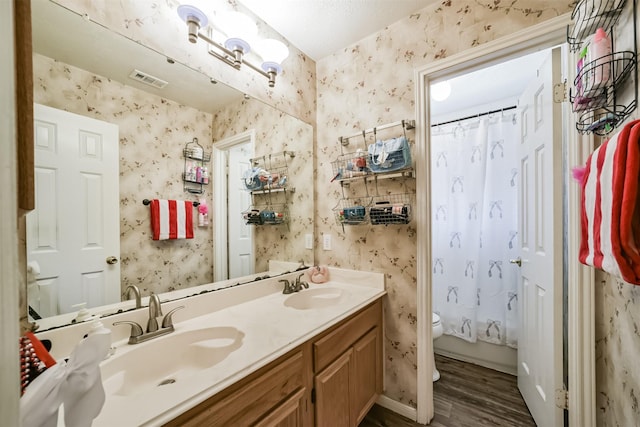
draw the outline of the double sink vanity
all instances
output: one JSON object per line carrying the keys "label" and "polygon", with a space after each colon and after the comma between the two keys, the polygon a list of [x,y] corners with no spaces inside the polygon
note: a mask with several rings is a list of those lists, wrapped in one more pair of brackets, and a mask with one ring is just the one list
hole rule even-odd
{"label": "double sink vanity", "polygon": [[[331,281],[321,284],[313,284],[296,292],[284,293],[282,280],[296,281],[301,273],[289,274],[164,302],[161,307],[164,314],[184,305],[172,315],[174,331],[137,344],[129,344],[130,322],[146,325],[150,309],[140,309],[101,318],[101,322],[112,331],[112,353],[100,366],[106,401],[93,426],[219,426],[242,425],[271,426],[357,426],[382,391],[382,298],[385,294],[383,274],[331,268]],[[52,340],[51,354],[56,358],[66,357],[91,327],[91,321],[39,333],[38,338]],[[124,320],[127,324],[112,326]]]}

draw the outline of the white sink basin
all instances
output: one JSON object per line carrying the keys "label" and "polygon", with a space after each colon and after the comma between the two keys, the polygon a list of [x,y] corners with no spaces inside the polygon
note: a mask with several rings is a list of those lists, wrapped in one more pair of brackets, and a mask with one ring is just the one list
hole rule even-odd
{"label": "white sink basin", "polygon": [[321,287],[323,288],[304,289],[286,298],[284,304],[285,306],[301,310],[313,309],[329,307],[340,303],[348,299],[349,293],[343,289],[332,287]]}
{"label": "white sink basin", "polygon": [[181,332],[174,332],[168,335],[156,338],[141,344],[137,344],[127,352],[120,355],[116,354],[101,364],[101,374],[106,395],[129,396],[137,394],[154,387],[163,386],[181,381],[198,374],[201,370],[209,368],[219,363],[242,345],[244,333],[233,327],[213,327]]}

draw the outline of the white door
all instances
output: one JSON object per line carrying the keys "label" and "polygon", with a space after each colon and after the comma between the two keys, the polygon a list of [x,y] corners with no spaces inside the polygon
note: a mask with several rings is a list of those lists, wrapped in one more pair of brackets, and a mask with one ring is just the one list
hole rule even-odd
{"label": "white door", "polygon": [[[88,308],[120,301],[119,232],[119,191],[118,126],[42,105],[34,104],[35,171],[36,209],[27,215],[27,262],[35,261],[41,269],[35,285],[43,301],[49,300],[52,304],[33,307],[43,317],[78,310],[74,305],[85,302]],[[107,257],[114,257],[119,262],[108,264]],[[29,302],[38,305],[35,298]]]}
{"label": "white door", "polygon": [[538,70],[538,76],[525,91],[519,101],[521,116],[521,182],[519,206],[520,212],[521,259],[520,308],[521,332],[518,343],[518,385],[526,403],[538,426],[543,427],[563,426],[562,410],[555,406],[555,391],[562,388],[562,192],[561,159],[562,136],[561,105],[553,102],[553,85],[561,81],[560,48],[555,48]]}
{"label": "white door", "polygon": [[252,226],[246,224],[242,217],[242,212],[248,210],[251,205],[251,194],[242,188],[241,181],[244,172],[251,168],[250,158],[253,154],[252,143],[248,142],[234,146],[228,150],[228,219],[228,228],[227,232],[229,251],[228,249],[229,278],[233,278],[248,275],[254,273],[255,264]]}

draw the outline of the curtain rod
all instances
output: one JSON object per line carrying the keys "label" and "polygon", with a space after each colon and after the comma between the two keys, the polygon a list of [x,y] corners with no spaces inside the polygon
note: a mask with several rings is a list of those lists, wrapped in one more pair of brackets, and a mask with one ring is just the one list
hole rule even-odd
{"label": "curtain rod", "polygon": [[431,127],[434,127],[449,124],[458,122],[487,115],[491,114],[498,113],[510,110],[515,109],[518,107],[516,105],[504,108],[486,112],[457,119],[439,123],[435,124],[432,124]]}

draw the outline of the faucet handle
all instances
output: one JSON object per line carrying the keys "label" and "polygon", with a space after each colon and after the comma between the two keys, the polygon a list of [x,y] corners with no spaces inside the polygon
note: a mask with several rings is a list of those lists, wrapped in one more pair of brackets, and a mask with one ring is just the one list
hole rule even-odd
{"label": "faucet handle", "polygon": [[301,279],[304,274],[304,272],[297,277],[296,282],[297,288],[299,289],[300,287],[309,288],[309,286],[307,282],[301,280]]}
{"label": "faucet handle", "polygon": [[123,324],[127,324],[131,325],[131,328],[130,339],[143,335],[143,331],[141,326],[137,323],[133,321],[124,320],[122,321],[118,321],[113,323],[113,326],[117,326]]}
{"label": "faucet handle", "polygon": [[178,306],[167,313],[163,319],[162,324],[162,328],[164,328],[173,327],[173,323],[172,318],[173,313],[181,309],[185,309],[185,306]]}

